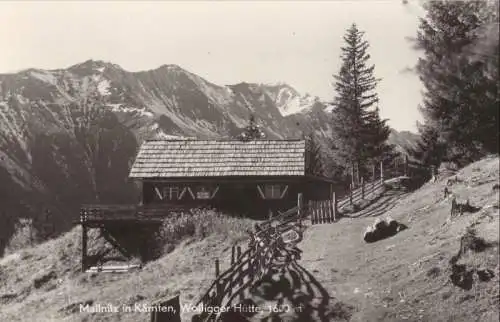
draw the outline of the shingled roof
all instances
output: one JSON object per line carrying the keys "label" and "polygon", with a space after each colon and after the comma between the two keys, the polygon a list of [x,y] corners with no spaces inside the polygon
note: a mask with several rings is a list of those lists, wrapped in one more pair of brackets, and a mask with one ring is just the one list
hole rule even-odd
{"label": "shingled roof", "polygon": [[224,140],[151,140],[143,143],[130,172],[129,178],[165,178],[188,177],[217,177],[240,176],[305,176],[305,162],[306,142],[302,140],[256,140],[252,141]]}

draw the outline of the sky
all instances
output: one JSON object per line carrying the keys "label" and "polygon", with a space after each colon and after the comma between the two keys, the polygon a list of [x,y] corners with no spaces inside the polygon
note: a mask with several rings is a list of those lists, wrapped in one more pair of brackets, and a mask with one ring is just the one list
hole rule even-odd
{"label": "sky", "polygon": [[382,78],[377,89],[380,99],[381,116],[389,119],[389,125],[397,130],[416,131],[416,121],[421,119],[418,107],[421,101],[422,86],[416,74],[407,70],[416,64],[418,55],[407,38],[415,35],[422,10],[414,0],[405,5],[398,0],[262,1],[241,1],[107,1],[11,1],[0,1],[0,73],[8,73],[30,68],[52,69],[63,68],[91,59],[112,62],[129,71],[150,70],[165,64],[176,64],[218,85],[224,85],[242,82],[269,83],[286,82],[301,92],[317,96],[326,101],[332,101],[335,94],[332,86],[333,78],[340,66],[340,51],[346,29],[354,22],[363,31],[370,44],[371,63],[375,64],[375,77]]}

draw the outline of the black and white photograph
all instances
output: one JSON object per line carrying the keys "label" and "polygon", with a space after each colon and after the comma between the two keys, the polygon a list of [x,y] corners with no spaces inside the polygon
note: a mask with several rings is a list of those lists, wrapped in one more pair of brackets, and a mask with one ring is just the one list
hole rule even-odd
{"label": "black and white photograph", "polygon": [[495,322],[500,320],[499,189],[499,0],[158,0],[154,1],[124,0],[5,0],[0,3],[0,322],[329,322]]}

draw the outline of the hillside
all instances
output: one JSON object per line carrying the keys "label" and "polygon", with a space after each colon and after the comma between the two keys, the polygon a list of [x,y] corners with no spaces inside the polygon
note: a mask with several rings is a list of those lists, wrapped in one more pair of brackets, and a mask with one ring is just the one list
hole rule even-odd
{"label": "hillside", "polygon": [[18,218],[38,218],[48,209],[57,232],[67,231],[78,216],[79,205],[83,203],[128,203],[137,201],[139,192],[136,186],[126,179],[137,150],[144,139],[157,136],[171,138],[185,137],[212,138],[235,136],[245,126],[251,112],[270,138],[296,138],[315,130],[321,137],[330,134],[330,117],[323,103],[313,96],[300,94],[296,89],[284,83],[268,84],[241,83],[232,85],[216,85],[176,65],[164,65],[154,70],[130,72],[115,64],[91,60],[64,69],[51,70],[29,69],[13,74],[0,74],[0,215],[5,223],[0,228],[0,255],[11,235]]}
{"label": "hillside", "polygon": [[[303,241],[298,245],[303,251],[303,257],[299,262],[317,281],[341,307],[346,309],[351,321],[498,321],[499,293],[498,226],[499,206],[498,191],[493,188],[499,181],[498,157],[489,157],[458,171],[457,182],[448,187],[460,202],[468,198],[472,206],[480,207],[479,212],[465,214],[447,223],[451,199],[443,199],[443,190],[448,180],[444,178],[435,183],[428,183],[415,192],[389,199],[393,204],[382,202],[373,206],[374,212],[364,211],[361,217],[343,218],[338,223],[309,226]],[[209,286],[213,277],[213,258],[221,256],[224,270],[229,261],[231,243],[242,240],[243,230],[253,223],[242,220],[228,231],[220,231],[204,239],[187,239],[166,256],[147,265],[143,270],[125,275],[87,274],[79,272],[79,229],[76,228],[59,238],[0,259],[0,321],[22,321],[35,316],[37,321],[146,321],[150,317],[145,313],[79,313],[79,303],[108,304],[146,304],[181,293],[181,304],[189,303]],[[474,277],[471,289],[462,289],[450,282],[451,266],[450,261],[460,248],[460,240],[468,227],[472,227],[487,243],[486,248],[464,253],[457,261],[468,271],[489,271],[490,277],[482,281]],[[365,227],[373,223],[372,215],[384,208],[390,208],[383,216],[389,215],[410,227],[395,236],[372,244],[363,243],[362,237]],[[192,314],[184,311],[183,318],[187,318]],[[240,234],[234,227],[241,227]]]}
{"label": "hillside", "polygon": [[[369,213],[362,211],[363,217],[342,220],[333,227],[328,225],[313,226],[307,232],[308,236],[301,245],[304,252],[303,266],[314,274],[331,296],[358,308],[351,321],[499,321],[499,255],[498,251],[499,227],[499,195],[492,187],[499,181],[498,156],[477,162],[461,170],[457,176],[464,182],[448,187],[460,202],[470,199],[471,205],[482,208],[475,214],[468,213],[447,223],[452,201],[442,198],[447,179],[432,183],[428,183],[418,190],[403,197],[395,204],[382,204]],[[492,280],[483,282],[474,277],[472,288],[468,290],[461,289],[450,281],[451,268],[450,261],[458,252],[461,246],[460,239],[469,227],[474,228],[479,236],[485,239],[491,246],[481,253],[470,251],[458,263],[464,264],[467,271],[474,269],[489,270],[495,274]],[[389,216],[410,227],[395,236],[372,244],[365,244],[362,237],[365,228],[373,223],[376,215]],[[387,211],[382,214],[375,209],[384,207]]]}

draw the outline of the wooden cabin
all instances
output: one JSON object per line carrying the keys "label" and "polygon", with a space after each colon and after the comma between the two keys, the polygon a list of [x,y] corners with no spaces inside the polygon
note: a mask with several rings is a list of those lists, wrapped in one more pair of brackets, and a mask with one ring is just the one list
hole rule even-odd
{"label": "wooden cabin", "polygon": [[131,169],[129,178],[136,180],[142,185],[141,203],[145,205],[182,205],[195,207],[206,206],[232,211],[255,218],[268,216],[269,211],[285,210],[296,205],[298,193],[303,193],[305,200],[319,200],[330,199],[333,191],[333,182],[327,178],[314,175],[308,171],[308,165],[311,155],[305,140],[253,140],[249,141],[233,140],[150,140],[144,142]]}

